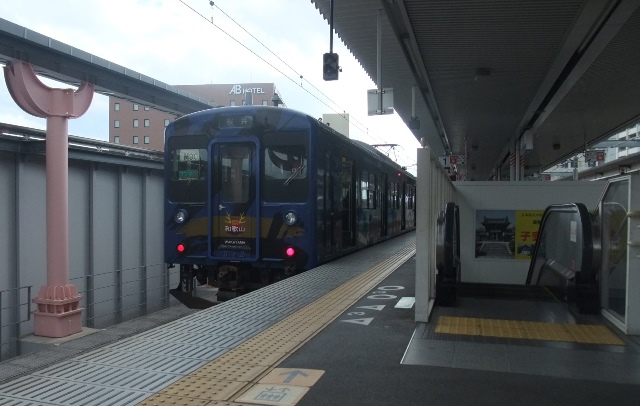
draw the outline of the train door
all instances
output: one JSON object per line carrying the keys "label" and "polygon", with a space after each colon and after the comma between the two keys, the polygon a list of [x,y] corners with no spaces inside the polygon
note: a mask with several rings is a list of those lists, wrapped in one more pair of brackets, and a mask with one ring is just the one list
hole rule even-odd
{"label": "train door", "polygon": [[327,255],[333,253],[335,245],[333,223],[333,183],[333,172],[332,155],[328,152],[325,156],[325,160],[323,200],[323,232],[324,250]]}
{"label": "train door", "polygon": [[401,230],[405,230],[406,228],[406,212],[407,198],[406,200],[407,187],[406,182],[402,182],[402,185],[400,193],[401,193],[400,197],[401,201],[400,200],[401,210]]}
{"label": "train door", "polygon": [[353,176],[353,161],[345,157],[342,157],[341,198],[342,241],[342,247],[352,247],[355,243],[354,220],[355,204],[355,200]]}
{"label": "train door", "polygon": [[388,191],[388,174],[384,173],[381,180],[381,223],[381,237],[387,236],[388,222],[388,204],[389,200]]}
{"label": "train door", "polygon": [[211,238],[210,244],[211,256],[216,259],[235,260],[257,260],[259,251],[259,207],[257,198],[258,194],[258,158],[256,153],[259,149],[258,140],[252,137],[235,137],[231,138],[219,138],[213,141],[210,147],[210,157],[214,157],[210,178],[212,179],[210,216]]}

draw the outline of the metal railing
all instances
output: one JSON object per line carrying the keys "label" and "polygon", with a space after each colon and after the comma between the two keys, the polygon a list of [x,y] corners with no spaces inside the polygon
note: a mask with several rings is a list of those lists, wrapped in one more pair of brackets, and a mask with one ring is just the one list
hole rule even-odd
{"label": "metal railing", "polygon": [[[77,290],[83,297],[81,304],[85,309],[85,322],[87,327],[106,327],[148,314],[149,312],[169,307],[172,297],[169,292],[172,275],[177,279],[179,271],[174,268],[167,268],[165,263],[157,263],[138,266],[74,278],[70,279],[70,283],[77,283],[84,282],[85,288]],[[96,278],[112,276],[116,279],[114,283],[107,285],[101,284],[97,288],[95,282]],[[165,269],[152,277],[147,275],[149,268],[163,267]],[[103,300],[95,299],[102,292],[108,292],[111,288],[114,294],[107,293],[108,298]],[[140,276],[129,280],[127,276],[135,272],[140,272]],[[147,288],[150,282],[161,280],[155,287]],[[156,298],[148,299],[156,292],[160,292]],[[101,313],[100,309],[111,309]],[[105,322],[98,322],[107,318],[111,318]],[[126,300],[138,297],[138,300]],[[127,305],[128,301],[134,304]],[[136,284],[141,286],[136,288]]]}
{"label": "metal railing", "polygon": [[[171,281],[178,281],[179,268],[167,268],[164,263],[137,266],[91,275],[86,275],[69,279],[72,284],[85,286],[77,292],[82,296],[81,305],[84,309],[84,326],[92,328],[104,328],[172,306],[179,303],[169,293]],[[32,285],[0,291],[0,361],[20,355],[21,351],[21,337],[31,331],[23,324],[32,322]],[[114,283],[95,286],[95,278],[115,278]],[[161,267],[164,269],[148,277],[148,269]],[[135,272],[141,272],[140,276],[127,279]],[[107,297],[103,299],[96,299],[101,296]],[[103,296],[100,292],[106,292]]]}
{"label": "metal railing", "polygon": [[[32,286],[27,286],[0,291],[0,361],[5,358],[4,354],[12,351],[8,348],[14,346],[19,339],[21,330],[20,328],[22,323],[27,322],[31,320],[31,294]],[[26,298],[23,299],[22,291],[26,291]],[[26,307],[26,315],[21,310]],[[8,323],[5,321],[9,319]]]}

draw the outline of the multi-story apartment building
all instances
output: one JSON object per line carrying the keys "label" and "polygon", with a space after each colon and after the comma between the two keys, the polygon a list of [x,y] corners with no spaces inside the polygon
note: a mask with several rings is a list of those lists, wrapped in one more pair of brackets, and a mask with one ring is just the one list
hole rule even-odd
{"label": "multi-story apartment building", "polygon": [[[156,110],[151,107],[110,96],[109,101],[109,141],[114,143],[156,150],[164,151],[164,128],[172,121],[176,119],[175,115]],[[237,106],[246,104],[259,105],[277,105],[283,103],[273,83],[246,83],[244,84],[223,84],[179,85],[175,86],[193,94],[199,96],[220,106]]]}

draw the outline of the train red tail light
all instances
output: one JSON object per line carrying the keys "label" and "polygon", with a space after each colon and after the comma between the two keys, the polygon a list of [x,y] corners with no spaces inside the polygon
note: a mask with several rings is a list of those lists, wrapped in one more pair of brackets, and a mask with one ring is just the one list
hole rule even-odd
{"label": "train red tail light", "polygon": [[286,255],[289,257],[293,257],[295,255],[295,251],[294,248],[290,247],[286,249]]}
{"label": "train red tail light", "polygon": [[176,249],[178,253],[182,253],[185,252],[186,248],[185,244],[184,244],[181,243],[176,246]]}

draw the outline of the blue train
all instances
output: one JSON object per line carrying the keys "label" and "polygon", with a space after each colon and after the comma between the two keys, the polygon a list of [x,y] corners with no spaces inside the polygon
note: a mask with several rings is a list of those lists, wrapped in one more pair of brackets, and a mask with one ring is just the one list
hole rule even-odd
{"label": "blue train", "polygon": [[273,282],[415,228],[415,178],[373,147],[347,138],[312,117],[290,109],[265,106],[218,107],[178,118],[165,129],[165,262],[171,266],[180,265],[180,292],[193,292],[194,280],[218,287],[218,300],[224,300]]}

